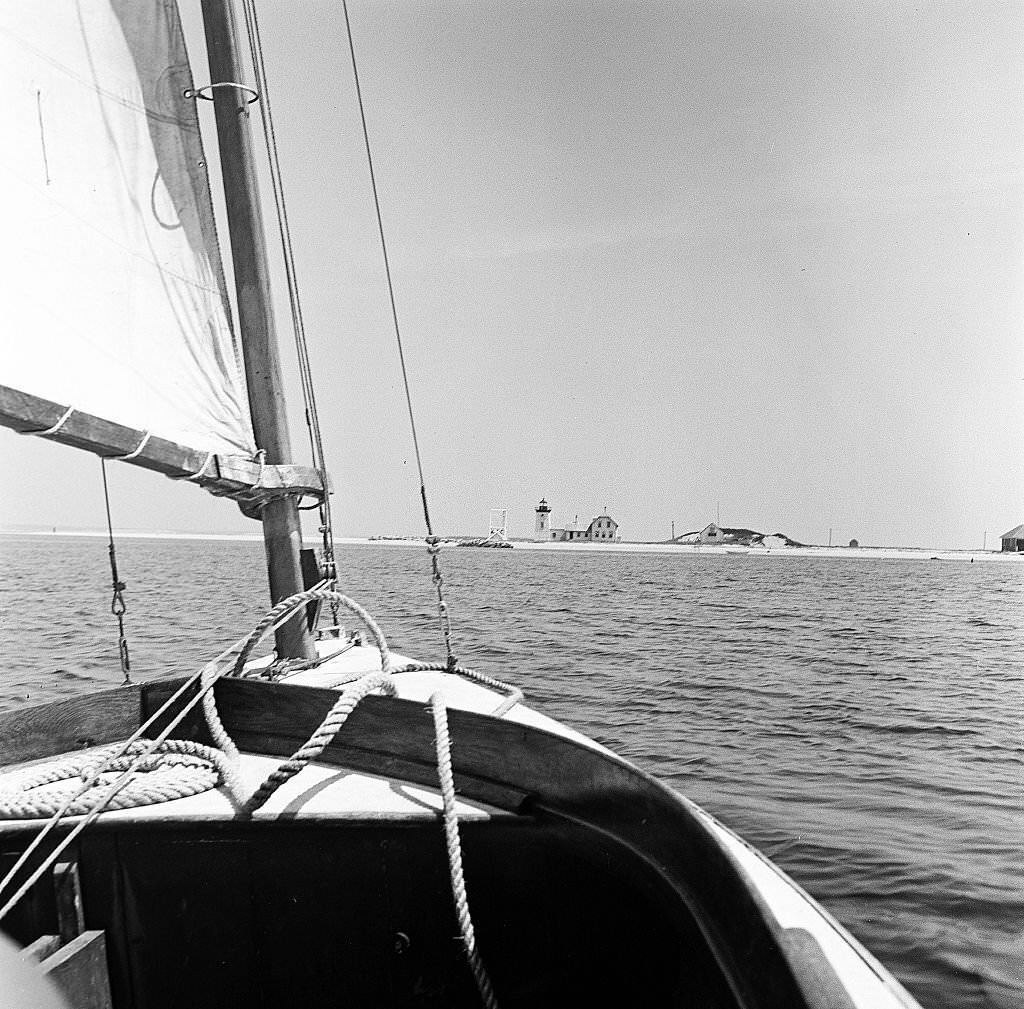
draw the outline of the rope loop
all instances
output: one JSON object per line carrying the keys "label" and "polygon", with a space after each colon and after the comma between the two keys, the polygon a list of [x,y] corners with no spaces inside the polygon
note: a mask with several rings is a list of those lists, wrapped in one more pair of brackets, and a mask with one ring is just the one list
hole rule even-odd
{"label": "rope loop", "polygon": [[[372,672],[344,685],[341,695],[309,738],[289,759],[281,763],[242,804],[237,814],[240,819],[250,819],[278,789],[319,756],[334,739],[363,698],[378,690],[392,697],[397,695],[388,647],[382,633],[368,613],[351,599],[331,589],[318,588],[294,595],[276,605],[258,625],[242,647],[235,665],[234,675],[241,673],[253,649],[271,629],[311,601],[318,599],[336,602],[364,621],[374,639],[381,656],[381,672]],[[453,898],[468,961],[483,1002],[490,1009],[497,1009],[497,1000],[476,944],[463,871],[451,754],[451,741],[442,693],[435,691],[430,701],[434,722],[438,774],[443,806],[443,818]],[[499,684],[514,692],[503,705],[505,710],[523,696],[505,684]],[[450,651],[444,668],[450,671],[460,671]],[[471,677],[485,683],[487,678],[467,670]],[[408,664],[399,671],[412,671],[418,664]]]}
{"label": "rope loop", "polygon": [[362,621],[371,634],[380,654],[382,672],[389,675],[392,666],[389,648],[381,630],[372,617],[365,609],[348,597],[333,589],[313,588],[293,595],[281,601],[268,612],[246,640],[239,654],[231,676],[241,676],[252,652],[273,628],[279,625],[296,612],[303,609],[310,602],[321,600],[329,602],[347,610]]}
{"label": "rope loop", "polygon": [[55,424],[45,429],[33,429],[17,431],[17,433],[25,435],[33,435],[43,437],[51,436],[59,432],[67,422],[75,411],[74,406],[69,406],[63,414]]}
{"label": "rope loop", "polygon": [[118,624],[118,651],[120,667],[123,677],[123,685],[131,684],[130,669],[130,657],[124,622],[127,606],[123,593],[127,586],[120,577],[118,569],[111,514],[109,490],[106,472],[106,459],[101,457],[100,461],[108,530],[108,554],[110,563],[112,595],[110,609]]}
{"label": "rope loop", "polygon": [[257,478],[250,491],[254,492],[262,488],[266,469],[266,459],[267,453],[265,449],[258,449],[253,457],[253,461],[257,462],[259,467]]}
{"label": "rope loop", "polygon": [[113,595],[111,605],[111,613],[116,617],[120,618],[126,613],[127,607],[123,595],[123,590],[127,587],[125,582],[119,580],[114,582],[113,587]]}
{"label": "rope loop", "polygon": [[249,636],[238,655],[232,675],[241,676],[253,650],[271,630],[313,601],[322,600],[346,609],[365,624],[379,651],[382,671],[369,673],[346,688],[309,739],[284,762],[272,772],[242,806],[238,816],[248,818],[268,800],[273,793],[311,761],[317,758],[335,737],[350,714],[366,694],[379,690],[393,697],[397,692],[391,677],[392,665],[389,648],[381,630],[368,612],[348,597],[332,589],[314,588],[284,599],[272,608]]}
{"label": "rope loop", "polygon": [[150,440],[152,435],[151,431],[145,431],[141,439],[134,449],[126,454],[105,457],[110,461],[130,461],[138,457]]}
{"label": "rope loop", "polygon": [[393,670],[393,675],[397,676],[404,673],[438,671],[453,674],[493,689],[502,691],[506,696],[496,709],[490,713],[491,717],[501,717],[512,708],[523,701],[524,693],[520,688],[506,682],[469,668],[448,662],[443,664],[433,663],[410,662]]}
{"label": "rope loop", "polygon": [[183,480],[193,482],[198,482],[206,475],[206,471],[211,463],[216,458],[216,452],[208,452],[202,464],[199,469],[189,474],[183,474],[179,476],[169,476],[168,478],[174,480]]}
{"label": "rope loop", "polygon": [[[0,892],[9,886],[49,829],[64,816],[80,816],[81,820],[0,909],[0,918],[10,911],[81,830],[105,808],[121,809],[187,797],[224,785],[242,819],[249,819],[279,788],[323,752],[364,697],[378,691],[393,697],[397,695],[389,649],[380,628],[366,610],[334,589],[314,588],[287,598],[274,606],[246,639],[204,667],[188,684],[199,682],[199,693],[154,740],[134,736],[126,743],[68,757],[42,767],[21,778],[15,789],[0,793],[0,819],[51,819],[0,883]],[[239,771],[240,753],[218,717],[212,688],[234,648],[239,648],[233,675],[240,674],[253,650],[269,632],[314,600],[330,601],[363,620],[380,653],[381,671],[370,673],[347,685],[310,738],[287,760],[282,762],[248,798],[244,798]],[[497,1001],[476,944],[463,871],[447,711],[439,690],[430,699],[452,893],[467,958],[485,1007],[497,1009]],[[200,698],[215,748],[188,739],[171,739],[166,736]],[[445,667],[411,663],[397,671],[439,668],[511,690],[503,711],[523,695],[508,685],[457,667],[450,652]],[[185,691],[184,686],[165,704],[165,709]]]}

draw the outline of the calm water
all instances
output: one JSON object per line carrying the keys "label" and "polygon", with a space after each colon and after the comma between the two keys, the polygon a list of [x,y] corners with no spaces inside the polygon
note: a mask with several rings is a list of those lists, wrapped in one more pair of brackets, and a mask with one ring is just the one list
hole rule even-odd
{"label": "calm water", "polygon": [[[1024,741],[1020,730],[1024,684],[1024,558],[988,563],[468,550],[452,548],[441,557],[462,662],[521,685],[531,702],[605,743],[686,793],[767,852],[876,953],[929,1009],[1017,1009],[1024,1004],[1024,801]],[[55,537],[0,537],[0,707],[32,703],[120,681],[104,541]],[[127,617],[135,678],[192,671],[214,652],[248,631],[264,609],[261,545],[255,543],[122,540],[118,553],[129,609]],[[443,656],[425,551],[403,547],[340,547],[343,590],[374,613],[394,648],[423,658]]]}

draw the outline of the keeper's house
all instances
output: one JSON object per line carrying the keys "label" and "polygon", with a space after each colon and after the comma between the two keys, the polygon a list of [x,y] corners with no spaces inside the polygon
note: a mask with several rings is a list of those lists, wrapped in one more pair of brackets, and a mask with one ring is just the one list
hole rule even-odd
{"label": "keeper's house", "polygon": [[1002,552],[1024,552],[1024,523],[1002,534],[1001,539],[1001,548]]}
{"label": "keeper's house", "polygon": [[553,528],[549,525],[551,509],[546,500],[543,498],[535,510],[536,515],[534,540],[552,542],[618,542],[618,523],[607,514],[603,514],[593,519],[585,529],[579,529],[574,521],[572,528]]}

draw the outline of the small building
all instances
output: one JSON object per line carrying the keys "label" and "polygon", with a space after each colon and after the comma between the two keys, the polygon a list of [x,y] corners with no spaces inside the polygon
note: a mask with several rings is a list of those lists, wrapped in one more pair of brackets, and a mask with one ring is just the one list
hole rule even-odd
{"label": "small building", "polygon": [[618,523],[606,513],[592,519],[586,529],[580,529],[577,518],[571,527],[561,528],[551,528],[550,523],[551,508],[543,497],[535,510],[535,525],[534,540],[552,542],[618,542]]}
{"label": "small building", "polygon": [[724,530],[714,523],[711,523],[697,534],[696,542],[702,544],[708,543],[712,544],[723,543],[725,536]]}
{"label": "small building", "polygon": [[1001,539],[1001,552],[1024,552],[1024,523],[1002,534]]}

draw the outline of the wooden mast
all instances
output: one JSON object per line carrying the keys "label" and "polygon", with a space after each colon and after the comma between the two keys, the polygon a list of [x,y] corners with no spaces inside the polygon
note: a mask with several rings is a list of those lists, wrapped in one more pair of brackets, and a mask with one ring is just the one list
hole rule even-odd
{"label": "wooden mast", "polygon": [[[246,104],[249,96],[238,88],[224,87],[213,90],[238,308],[250,408],[256,445],[265,452],[267,464],[289,463],[291,455],[270,293],[269,273]],[[271,596],[274,603],[304,589],[300,564],[301,532],[297,497],[284,497],[269,501],[261,512]],[[213,83],[243,81],[229,0],[201,0],[211,77]],[[315,649],[303,612],[277,631],[278,656],[284,657],[315,658]]]}

